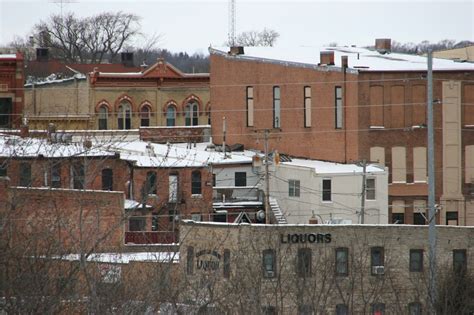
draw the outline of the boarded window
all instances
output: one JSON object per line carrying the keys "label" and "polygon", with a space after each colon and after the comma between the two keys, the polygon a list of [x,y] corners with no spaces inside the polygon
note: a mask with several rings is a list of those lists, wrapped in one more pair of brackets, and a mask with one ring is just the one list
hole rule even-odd
{"label": "boarded window", "polygon": [[474,125],[474,85],[472,84],[466,84],[464,87],[464,97],[462,103],[463,108],[464,106],[463,115],[463,124],[466,125]]}
{"label": "boarded window", "polygon": [[472,182],[474,186],[474,145],[470,145],[465,147],[465,183],[471,184]]}
{"label": "boarded window", "polygon": [[373,161],[378,161],[378,164],[382,166],[385,166],[385,151],[384,147],[371,147],[370,150],[370,160]]}
{"label": "boarded window", "polygon": [[413,164],[414,182],[426,182],[427,180],[427,161],[426,148],[424,147],[416,147],[414,148],[413,149]]}
{"label": "boarded window", "polygon": [[342,89],[340,86],[336,86],[335,89],[335,129],[339,129],[343,128],[343,102]]}
{"label": "boarded window", "polygon": [[370,126],[384,126],[383,115],[384,104],[383,97],[383,86],[371,86],[370,89]]}
{"label": "boarded window", "polygon": [[392,86],[391,89],[391,123],[390,128],[405,128],[405,90],[403,86]]}
{"label": "boarded window", "polygon": [[252,127],[254,126],[254,92],[253,87],[249,86],[246,90],[246,95],[247,115],[247,126]]}
{"label": "boarded window", "polygon": [[426,95],[427,94],[425,85],[416,85],[412,87],[412,125],[417,126],[426,125],[426,110],[427,106]]}
{"label": "boarded window", "polygon": [[274,87],[273,88],[273,127],[276,128],[280,128],[281,126],[281,102],[280,87],[276,86]]}
{"label": "boarded window", "polygon": [[307,86],[305,86],[304,89],[304,127],[311,127],[311,110],[312,104],[311,87]]}
{"label": "boarded window", "polygon": [[393,147],[392,150],[392,182],[395,183],[406,183],[406,148],[404,147]]}

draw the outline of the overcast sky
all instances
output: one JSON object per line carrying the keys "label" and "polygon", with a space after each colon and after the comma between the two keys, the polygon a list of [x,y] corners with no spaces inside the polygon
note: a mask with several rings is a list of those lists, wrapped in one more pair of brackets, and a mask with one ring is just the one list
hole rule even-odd
{"label": "overcast sky", "polygon": [[[266,27],[274,29],[281,35],[277,43],[278,47],[309,45],[323,45],[333,42],[343,45],[356,45],[361,46],[373,44],[375,38],[387,37],[400,42],[418,42],[425,40],[436,42],[443,39],[466,40],[474,40],[474,0],[462,1],[384,1],[380,0],[364,1],[271,1],[267,0],[253,1],[236,0],[237,32],[262,29]],[[205,1],[199,0],[124,0],[120,1],[102,0],[64,0],[63,12],[72,11],[81,16],[86,16],[106,11],[117,11],[132,12],[142,17],[142,31],[151,34],[155,32],[162,35],[160,46],[173,51],[206,52],[209,45],[220,46],[227,39],[228,27],[228,1],[224,0]],[[50,14],[61,12],[59,0],[0,0],[0,44],[5,45],[16,35],[26,36],[34,24],[41,19],[47,19]]]}

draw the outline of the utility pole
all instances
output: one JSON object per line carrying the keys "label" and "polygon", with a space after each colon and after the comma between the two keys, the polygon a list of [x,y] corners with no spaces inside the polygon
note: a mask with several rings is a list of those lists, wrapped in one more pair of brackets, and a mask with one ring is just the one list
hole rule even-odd
{"label": "utility pole", "polygon": [[361,219],[360,221],[362,225],[363,224],[365,223],[365,209],[366,189],[366,170],[367,162],[364,158],[361,163],[361,164],[363,168],[362,185],[362,189],[361,208],[360,213]]}
{"label": "utility pole", "polygon": [[269,193],[270,195],[269,175],[268,146],[268,142],[269,130],[265,128],[264,135],[264,140],[265,162],[265,223],[268,224],[270,223],[270,204],[269,197],[270,199]]}
{"label": "utility pole", "polygon": [[428,134],[428,199],[429,217],[428,215],[429,223],[429,296],[431,312],[430,313],[435,314],[435,309],[437,293],[436,286],[436,237],[436,220],[435,197],[435,180],[434,157],[434,131],[433,108],[433,84],[432,61],[432,51],[429,49],[428,54],[427,94],[427,112]]}

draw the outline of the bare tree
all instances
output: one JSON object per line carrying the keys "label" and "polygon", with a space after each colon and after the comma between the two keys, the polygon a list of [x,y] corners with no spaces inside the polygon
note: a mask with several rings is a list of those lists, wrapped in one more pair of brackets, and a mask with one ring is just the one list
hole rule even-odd
{"label": "bare tree", "polygon": [[[243,32],[238,35],[235,42],[235,45],[242,46],[253,47],[262,46],[273,47],[280,35],[277,31],[267,28],[262,29],[264,30],[258,31],[254,30],[248,31]],[[231,45],[230,43],[226,43],[226,45]]]}

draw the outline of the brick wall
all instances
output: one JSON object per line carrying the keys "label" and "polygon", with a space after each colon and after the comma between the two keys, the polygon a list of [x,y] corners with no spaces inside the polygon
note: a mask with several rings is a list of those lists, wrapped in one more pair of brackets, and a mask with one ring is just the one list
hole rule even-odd
{"label": "brick wall", "polygon": [[209,139],[211,132],[211,128],[208,126],[198,126],[194,127],[167,127],[169,128],[161,127],[141,127],[139,130],[139,134],[140,140],[145,141],[150,141],[156,143],[184,143],[188,142],[190,143],[205,142],[209,141]]}

